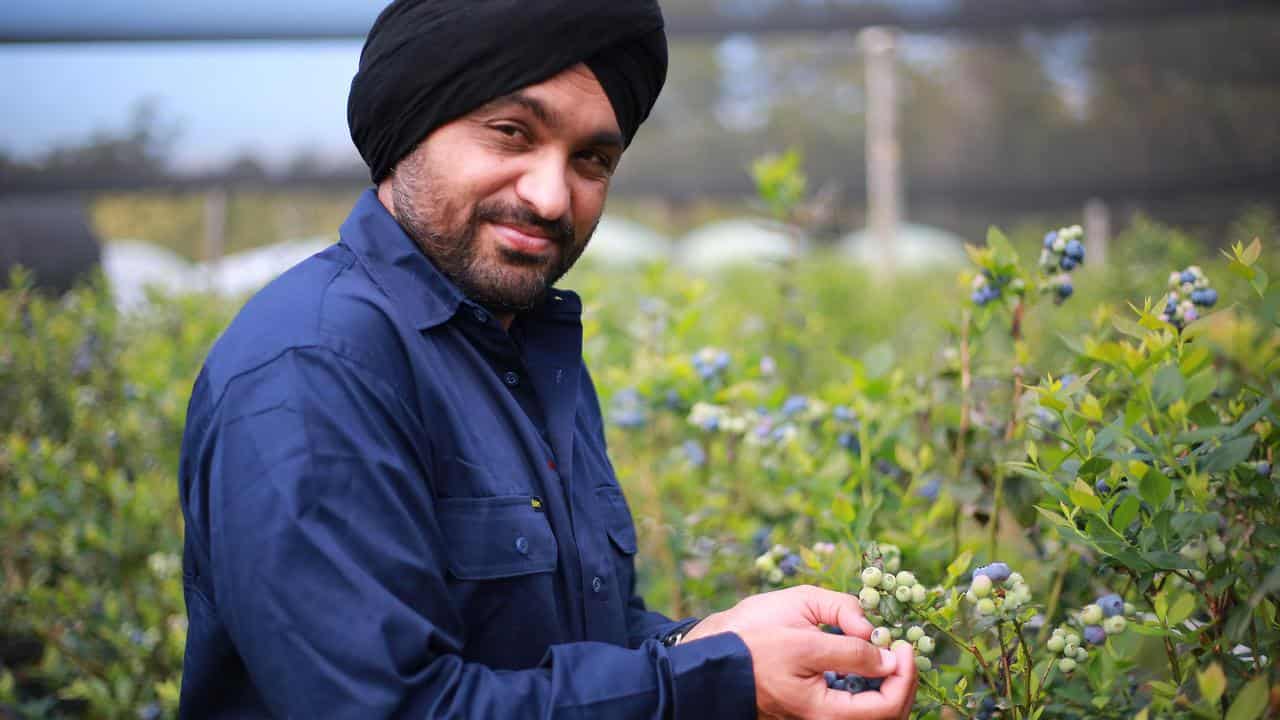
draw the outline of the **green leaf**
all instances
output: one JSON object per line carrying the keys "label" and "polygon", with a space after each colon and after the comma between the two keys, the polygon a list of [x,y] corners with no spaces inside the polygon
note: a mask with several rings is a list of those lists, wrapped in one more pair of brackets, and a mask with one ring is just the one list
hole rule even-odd
{"label": "green leaf", "polygon": [[1069,497],[1076,506],[1087,511],[1093,512],[1097,512],[1101,510],[1102,506],[1099,500],[1094,494],[1093,489],[1085,482],[1077,477],[1074,485],[1068,491]]}
{"label": "green leaf", "polygon": [[1183,377],[1179,368],[1173,365],[1166,365],[1157,372],[1152,388],[1153,397],[1159,408],[1165,408],[1182,397],[1185,391],[1185,385]]}
{"label": "green leaf", "polygon": [[1189,593],[1182,593],[1169,610],[1167,617],[1167,622],[1172,625],[1178,624],[1184,621],[1194,612],[1196,605],[1196,601],[1195,596]]}
{"label": "green leaf", "polygon": [[959,578],[968,570],[973,557],[973,551],[965,551],[953,560],[947,567],[947,574],[949,582]]}
{"label": "green leaf", "polygon": [[855,518],[856,513],[850,501],[842,494],[837,494],[832,501],[832,512],[835,518],[841,523],[845,525],[851,524]]}
{"label": "green leaf", "polygon": [[1176,553],[1160,550],[1142,553],[1142,555],[1150,564],[1159,569],[1165,569],[1169,570],[1180,569],[1195,569],[1197,565],[1188,559]]}
{"label": "green leaf", "polygon": [[1207,456],[1204,466],[1204,470],[1211,473],[1228,471],[1248,458],[1257,439],[1255,435],[1250,434],[1230,441],[1213,451]]}
{"label": "green leaf", "polygon": [[1153,508],[1159,508],[1170,494],[1172,488],[1170,479],[1154,467],[1150,467],[1139,481],[1139,491],[1143,499],[1147,501]]}
{"label": "green leaf", "polygon": [[1089,459],[1079,467],[1078,474],[1083,476],[1094,477],[1110,468],[1112,461],[1104,457],[1096,456]]}
{"label": "green leaf", "polygon": [[1255,237],[1251,244],[1239,254],[1240,260],[1247,265],[1253,265],[1261,255],[1261,242],[1259,237]]}
{"label": "green leaf", "polygon": [[1225,716],[1225,720],[1255,720],[1261,717],[1267,706],[1268,698],[1268,678],[1265,674],[1257,677],[1247,683],[1239,693]]}
{"label": "green leaf", "polygon": [[1140,509],[1140,501],[1137,496],[1130,494],[1126,494],[1116,509],[1112,519],[1113,526],[1122,530],[1126,528],[1136,519]]}
{"label": "green leaf", "polygon": [[1251,284],[1259,296],[1265,296],[1269,281],[1266,272],[1260,267],[1253,267],[1254,275],[1251,281]]}
{"label": "green leaf", "polygon": [[1200,689],[1201,697],[1211,705],[1216,704],[1221,697],[1226,688],[1227,680],[1220,664],[1214,662],[1207,668],[1197,674],[1197,683]]}
{"label": "green leaf", "polygon": [[1186,391],[1183,398],[1189,406],[1194,405],[1208,398],[1216,387],[1218,374],[1212,367],[1198,373],[1189,379],[1186,384]]}

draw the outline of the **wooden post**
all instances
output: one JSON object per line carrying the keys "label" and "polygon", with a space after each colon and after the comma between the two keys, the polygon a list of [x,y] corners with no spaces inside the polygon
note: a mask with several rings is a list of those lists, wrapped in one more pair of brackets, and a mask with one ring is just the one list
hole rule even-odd
{"label": "wooden post", "polygon": [[868,224],[871,236],[879,247],[881,270],[888,276],[895,268],[894,248],[902,214],[901,155],[897,130],[896,41],[893,32],[886,28],[872,27],[860,32],[859,39],[866,63],[867,115],[866,143]]}
{"label": "wooden post", "polygon": [[204,231],[203,260],[208,263],[214,263],[221,259],[225,252],[226,246],[225,232],[226,228],[228,197],[227,190],[220,186],[209,189],[205,194],[204,209]]}

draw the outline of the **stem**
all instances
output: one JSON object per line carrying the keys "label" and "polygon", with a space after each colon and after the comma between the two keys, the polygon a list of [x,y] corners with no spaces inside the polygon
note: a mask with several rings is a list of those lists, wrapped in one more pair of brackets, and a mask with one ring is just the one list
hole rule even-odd
{"label": "stem", "polygon": [[961,356],[961,398],[960,421],[955,458],[955,464],[956,470],[955,477],[959,477],[964,465],[967,442],[967,435],[970,419],[970,398],[972,382],[969,338],[971,321],[971,312],[966,308],[962,313],[960,350]]}
{"label": "stem", "polygon": [[1025,664],[1026,692],[1026,709],[1025,716],[1029,718],[1033,710],[1032,699],[1032,688],[1031,681],[1034,671],[1033,663],[1029,651],[1027,642],[1023,632],[1023,625],[1015,619],[1014,624],[1019,644],[1022,650]]}
{"label": "stem", "polygon": [[1013,687],[1008,650],[1006,646],[1004,628],[1004,622],[997,623],[997,634],[1001,652],[1000,664],[1004,673],[1005,683],[1005,694],[1012,709],[1017,707],[1013,697]]}
{"label": "stem", "polygon": [[1002,498],[1004,483],[1004,468],[997,459],[995,469],[995,488],[993,498],[993,508],[990,520],[988,550],[988,560],[993,562],[996,558],[997,540],[1000,514],[1002,507]]}
{"label": "stem", "polygon": [[1045,621],[1037,635],[1037,644],[1043,644],[1052,628],[1052,621],[1057,609],[1063,589],[1070,559],[1069,555],[1064,552],[1048,602],[1046,606]]}
{"label": "stem", "polygon": [[963,714],[967,714],[968,710],[962,706],[946,698],[939,689],[935,687],[924,677],[919,677],[919,683],[928,690],[933,699],[948,707],[952,708],[958,712]]}
{"label": "stem", "polygon": [[985,660],[977,646],[972,644],[968,644],[949,630],[936,623],[930,623],[946,636],[958,647],[969,652],[977,659],[983,673],[984,678],[990,687],[995,688],[996,684],[994,675],[992,675],[990,667]]}

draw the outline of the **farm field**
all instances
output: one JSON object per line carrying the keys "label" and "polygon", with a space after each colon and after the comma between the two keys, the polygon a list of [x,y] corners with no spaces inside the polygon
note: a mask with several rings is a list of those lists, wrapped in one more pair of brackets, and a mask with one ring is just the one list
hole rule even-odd
{"label": "farm field", "polygon": [[[1254,220],[1232,238],[1193,238],[1146,219],[1116,237],[1106,264],[1076,259],[1071,227],[993,231],[962,270],[880,274],[818,254],[793,262],[697,274],[667,263],[620,271],[586,260],[563,282],[585,298],[585,355],[602,398],[611,458],[639,529],[641,590],[649,606],[673,616],[705,614],[767,589],[810,583],[857,594],[884,641],[912,641],[922,672],[917,717],[1089,718],[1266,717],[1280,697],[1274,654],[1280,643],[1280,475],[1271,468],[1280,445],[1280,303],[1274,227]],[[19,279],[0,295],[0,684],[0,702],[27,717],[168,718],[176,710],[185,630],[176,465],[188,394],[205,352],[242,302],[202,295],[160,296],[133,312],[118,312],[100,279],[58,300],[31,291]]]}

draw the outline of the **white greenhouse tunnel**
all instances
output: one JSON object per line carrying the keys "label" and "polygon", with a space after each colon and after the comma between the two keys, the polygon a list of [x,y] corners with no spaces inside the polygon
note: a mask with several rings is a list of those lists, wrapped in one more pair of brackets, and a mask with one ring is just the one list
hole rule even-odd
{"label": "white greenhouse tunnel", "polygon": [[802,235],[798,230],[773,221],[750,218],[738,218],[711,223],[689,233],[680,241],[678,255],[682,266],[693,270],[708,271],[736,265],[753,264],[793,259],[806,251],[806,245]]}

